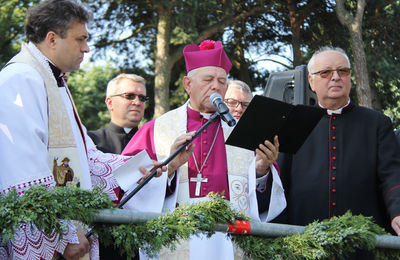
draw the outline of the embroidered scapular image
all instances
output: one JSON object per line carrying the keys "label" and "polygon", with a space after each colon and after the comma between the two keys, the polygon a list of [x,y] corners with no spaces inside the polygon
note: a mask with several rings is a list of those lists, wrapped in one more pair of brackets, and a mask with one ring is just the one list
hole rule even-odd
{"label": "embroidered scapular image", "polygon": [[53,175],[56,182],[56,186],[68,186],[79,187],[79,183],[77,178],[74,176],[74,172],[72,168],[69,165],[70,160],[67,156],[62,160],[60,165],[59,166],[57,161],[58,159],[56,156],[53,161]]}

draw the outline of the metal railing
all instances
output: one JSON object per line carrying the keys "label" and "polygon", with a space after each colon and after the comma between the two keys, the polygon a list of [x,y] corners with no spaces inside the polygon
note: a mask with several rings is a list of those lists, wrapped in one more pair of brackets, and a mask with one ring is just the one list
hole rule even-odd
{"label": "metal railing", "polygon": [[[253,221],[243,221],[238,223],[238,225],[233,226],[227,223],[218,223],[215,228],[216,231],[233,233],[238,234],[246,234],[269,237],[285,236],[303,233],[305,227],[301,226],[272,223],[268,223]],[[95,219],[95,222],[102,223],[123,224],[142,223],[163,215],[158,213],[144,212],[132,211],[124,209],[114,209],[112,210],[100,210]],[[400,249],[400,237],[385,235],[377,235],[377,243],[375,247],[393,249]]]}

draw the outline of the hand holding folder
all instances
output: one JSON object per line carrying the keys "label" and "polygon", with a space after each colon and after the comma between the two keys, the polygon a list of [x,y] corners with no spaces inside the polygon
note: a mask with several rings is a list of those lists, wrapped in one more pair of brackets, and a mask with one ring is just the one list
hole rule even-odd
{"label": "hand holding folder", "polygon": [[227,140],[225,144],[236,146],[254,151],[258,145],[266,140],[273,142],[273,136],[278,135],[280,145],[278,150],[281,152],[293,154],[297,152],[324,114],[326,114],[326,110],[321,108],[302,105],[294,105],[282,102],[277,100],[262,96],[256,95],[252,100],[247,109],[240,119]]}

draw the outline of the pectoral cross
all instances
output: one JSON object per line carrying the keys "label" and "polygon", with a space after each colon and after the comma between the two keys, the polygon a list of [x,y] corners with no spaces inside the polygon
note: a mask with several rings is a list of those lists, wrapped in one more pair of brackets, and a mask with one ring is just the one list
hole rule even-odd
{"label": "pectoral cross", "polygon": [[195,196],[199,196],[200,194],[201,183],[204,182],[208,182],[208,178],[202,178],[202,176],[200,172],[198,173],[196,178],[190,178],[191,183],[192,182],[196,182]]}

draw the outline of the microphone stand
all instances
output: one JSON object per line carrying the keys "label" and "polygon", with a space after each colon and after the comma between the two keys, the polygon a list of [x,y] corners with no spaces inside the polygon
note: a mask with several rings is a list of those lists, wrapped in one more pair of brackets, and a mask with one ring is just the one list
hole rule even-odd
{"label": "microphone stand", "polygon": [[[192,139],[187,141],[178,148],[175,152],[162,162],[162,164],[154,168],[153,169],[151,173],[132,191],[118,203],[115,207],[116,208],[121,208],[138,192],[156,175],[157,171],[157,169],[167,165],[171,161],[196,138],[210,125],[220,118],[220,114],[217,112],[211,116],[207,123],[202,126],[195,134],[192,138]],[[88,238],[92,235],[92,231],[89,231],[86,235],[87,239]]]}

